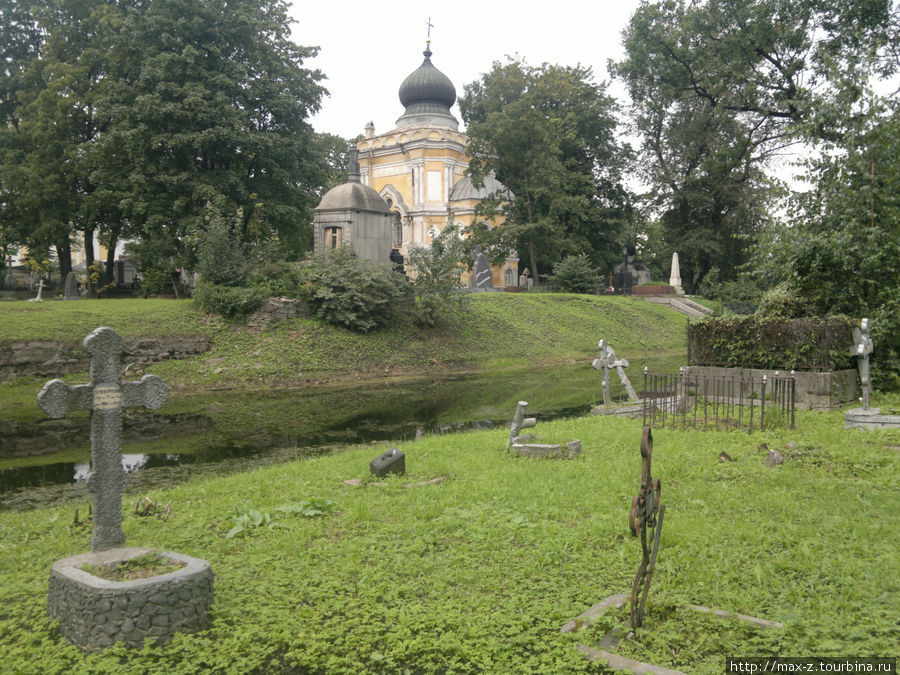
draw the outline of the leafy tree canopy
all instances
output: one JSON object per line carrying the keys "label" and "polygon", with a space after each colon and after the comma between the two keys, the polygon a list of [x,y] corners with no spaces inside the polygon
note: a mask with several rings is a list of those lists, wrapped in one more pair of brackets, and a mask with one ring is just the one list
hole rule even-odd
{"label": "leafy tree canopy", "polygon": [[616,103],[605,93],[605,86],[595,84],[590,68],[552,65],[530,66],[517,59],[503,64],[495,62],[490,72],[465,87],[465,94],[458,103],[469,135],[470,173],[476,185],[483,185],[485,177],[492,174],[511,191],[486,201],[480,209],[483,216],[503,212],[507,222],[494,230],[484,225],[475,229],[475,240],[496,256],[514,248],[536,277],[567,255],[583,253],[604,267],[614,264],[617,238],[628,216],[629,199],[620,181],[627,151],[617,140]]}
{"label": "leafy tree canopy", "polygon": [[323,153],[306,119],[317,110],[323,93],[321,73],[301,66],[316,50],[291,43],[286,3],[280,0],[153,0],[146,2],[91,0],[0,0],[0,52],[7,68],[0,80],[0,107],[5,123],[0,132],[0,189],[4,206],[0,216],[5,238],[29,246],[54,244],[59,252],[63,274],[69,239],[77,230],[91,244],[95,234],[112,248],[121,237],[162,238],[176,245],[171,256],[183,254],[182,244],[202,225],[207,202],[222,203],[233,213],[239,206],[244,217],[239,234],[244,241],[259,242],[276,235],[295,256],[308,245],[310,213],[328,173]]}
{"label": "leafy tree canopy", "polygon": [[641,4],[624,32],[626,58],[610,67],[627,85],[632,99],[634,127],[642,139],[644,178],[657,189],[655,205],[661,214],[667,244],[681,255],[686,286],[695,287],[704,273],[716,265],[729,278],[744,259],[747,241],[767,223],[766,202],[775,189],[762,175],[768,159],[797,140],[841,137],[846,103],[858,101],[869,77],[887,74],[896,67],[895,38],[898,25],[889,0],[844,1],[820,0],[723,0],[719,2],[665,1]]}

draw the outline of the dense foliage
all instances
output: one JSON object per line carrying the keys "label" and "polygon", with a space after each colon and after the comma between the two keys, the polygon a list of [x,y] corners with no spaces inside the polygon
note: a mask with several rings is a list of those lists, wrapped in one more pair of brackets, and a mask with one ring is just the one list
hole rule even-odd
{"label": "dense foliage", "polygon": [[688,323],[688,360],[690,365],[698,365],[788,370],[828,371],[855,367],[849,349],[853,342],[852,333],[853,321],[847,317],[791,319],[772,317],[747,316],[743,317],[710,317]]}
{"label": "dense foliage", "polygon": [[579,254],[569,256],[553,265],[553,273],[550,279],[555,289],[561,292],[580,293],[592,293],[596,292],[601,282],[599,271],[592,263],[587,254]]}
{"label": "dense foliage", "polygon": [[633,123],[642,138],[643,177],[652,187],[650,199],[660,214],[667,246],[681,255],[683,284],[692,291],[711,267],[718,267],[725,281],[733,277],[739,264],[745,261],[749,238],[769,224],[767,201],[777,195],[765,173],[769,159],[794,142],[839,137],[848,113],[834,102],[853,103],[859,100],[866,80],[896,68],[896,54],[888,51],[896,41],[898,24],[889,0],[838,3],[820,0],[728,0],[721,2],[665,1],[645,3],[636,11],[624,33],[626,58],[612,66],[615,74],[627,84],[633,103]]}
{"label": "dense foliage", "polygon": [[468,247],[461,237],[462,233],[454,226],[449,226],[432,239],[430,247],[412,247],[407,257],[406,268],[413,280],[411,309],[413,320],[417,325],[432,327],[449,314],[463,307],[468,296],[459,291],[462,287],[461,276],[467,257]]}
{"label": "dense foliage", "polygon": [[95,236],[113,252],[116,242],[128,238],[155,239],[156,258],[169,258],[172,269],[199,227],[207,202],[221,202],[229,213],[242,208],[241,240],[258,242],[276,235],[294,255],[308,247],[310,214],[327,176],[324,151],[306,120],[320,107],[322,73],[301,67],[317,50],[295,45],[289,39],[287,4],[279,0],[216,2],[212,0],[154,0],[146,2],[87,0],[19,0],[0,3],[0,47],[6,70],[0,80],[3,119],[0,128],[0,246],[17,244],[40,250],[55,247],[63,277],[70,269],[69,239],[77,234],[84,239],[89,257]]}
{"label": "dense foliage", "polygon": [[344,245],[315,258],[305,270],[306,285],[302,291],[303,296],[314,311],[315,315],[332,324],[345,327],[358,332],[365,332],[385,325],[400,314],[408,293],[408,283],[405,277],[394,272],[388,267],[359,258],[350,246]]}
{"label": "dense foliage", "polygon": [[509,190],[482,204],[481,213],[486,216],[498,211],[507,217],[504,224],[491,230],[488,226],[475,227],[475,240],[496,258],[515,248],[537,282],[556,263],[568,255],[584,253],[603,268],[613,265],[616,243],[630,215],[629,198],[621,183],[626,152],[617,138],[616,105],[603,86],[595,83],[590,68],[547,65],[532,67],[522,61],[511,60],[504,64],[495,62],[489,72],[467,86],[458,104],[469,135],[470,173],[476,185],[492,174]]}

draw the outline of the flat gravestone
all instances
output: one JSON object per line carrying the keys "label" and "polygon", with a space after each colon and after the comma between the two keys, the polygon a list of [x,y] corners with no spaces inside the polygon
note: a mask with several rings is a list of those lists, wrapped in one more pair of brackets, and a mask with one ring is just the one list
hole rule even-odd
{"label": "flat gravestone", "polygon": [[157,375],[144,375],[139,382],[122,383],[120,375],[120,358],[125,346],[122,339],[112,328],[99,327],[84,339],[83,346],[90,356],[90,383],[72,386],[57,378],[47,382],[38,395],[39,406],[52,418],[61,418],[76,410],[91,410],[91,469],[88,475],[88,488],[93,497],[93,529],[91,539],[91,551],[95,552],[124,546],[125,538],[121,527],[122,513],[122,494],[126,475],[121,462],[122,434],[122,408],[138,406],[153,410],[160,407],[168,397],[168,388]]}

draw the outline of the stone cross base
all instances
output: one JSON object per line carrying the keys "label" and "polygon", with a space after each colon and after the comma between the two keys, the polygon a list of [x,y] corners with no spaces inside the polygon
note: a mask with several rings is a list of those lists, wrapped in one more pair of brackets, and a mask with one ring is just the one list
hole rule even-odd
{"label": "stone cross base", "polygon": [[523,437],[517,437],[516,441],[512,444],[511,448],[517,455],[525,457],[550,458],[573,459],[581,454],[581,445],[580,440],[576,439],[569,441],[565,444],[565,448],[558,444],[545,444],[528,442],[532,439],[523,439]]}
{"label": "stone cross base", "polygon": [[147,548],[130,547],[83,554],[57,561],[52,565],[49,592],[49,616],[60,621],[60,631],[84,652],[96,652],[121,641],[130,647],[140,647],[146,638],[167,642],[177,632],[192,632],[208,628],[208,614],[213,601],[213,571],[207,561],[171,552],[159,552],[163,556],[187,565],[170,573],[128,581],[111,581],[97,577],[81,569],[82,564],[99,565],[127,560],[152,551]]}

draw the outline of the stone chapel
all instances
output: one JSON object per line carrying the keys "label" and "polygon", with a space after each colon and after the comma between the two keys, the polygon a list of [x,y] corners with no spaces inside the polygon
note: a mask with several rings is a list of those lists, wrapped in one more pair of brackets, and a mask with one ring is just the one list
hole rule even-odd
{"label": "stone chapel", "polygon": [[[338,186],[326,194],[316,212],[315,231],[315,249],[318,253],[343,241],[334,216],[330,227],[325,224],[323,205],[334,215],[344,201],[335,190],[362,199],[364,192],[369,208],[366,217],[380,222],[385,216],[372,204],[371,195],[376,193],[385,204],[390,220],[390,249],[405,258],[412,246],[430,246],[432,239],[449,225],[457,225],[461,230],[475,222],[475,207],[479,201],[499,191],[507,193],[507,189],[493,177],[487,177],[483,188],[476,188],[465,174],[469,159],[466,153],[467,138],[450,110],[456,100],[456,90],[450,79],[433,65],[429,39],[422,64],[405,79],[399,88],[399,99],[405,109],[392,130],[376,136],[373,122],[366,125],[364,138],[357,143],[358,178],[354,175],[357,169],[353,161],[349,181],[359,183],[357,187]],[[493,286],[501,288],[518,284],[518,259],[513,252],[501,265],[492,265]],[[500,225],[502,216],[491,224]]]}

